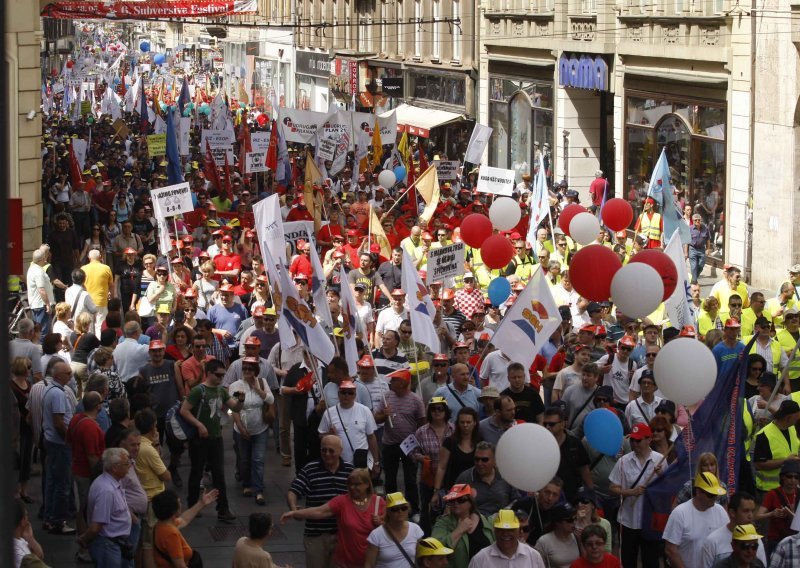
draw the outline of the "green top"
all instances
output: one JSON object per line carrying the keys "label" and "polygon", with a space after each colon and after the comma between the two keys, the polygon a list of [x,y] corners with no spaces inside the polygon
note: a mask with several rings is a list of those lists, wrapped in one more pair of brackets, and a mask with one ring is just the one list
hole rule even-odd
{"label": "green top", "polygon": [[220,419],[222,412],[225,412],[227,408],[226,403],[230,396],[224,386],[210,387],[206,385],[200,384],[191,389],[186,399],[192,407],[192,412],[208,431],[209,439],[215,439],[221,437],[221,432]]}
{"label": "green top", "polygon": [[[458,541],[454,543],[451,536],[458,523],[456,517],[450,514],[444,514],[437,519],[432,531],[432,537],[437,539],[446,547],[453,549],[454,553],[450,555],[448,565],[451,568],[461,568],[469,565],[469,540],[467,534],[462,535]],[[495,543],[495,537],[492,524],[489,518],[479,514],[482,523],[484,535],[488,540],[490,544]]]}

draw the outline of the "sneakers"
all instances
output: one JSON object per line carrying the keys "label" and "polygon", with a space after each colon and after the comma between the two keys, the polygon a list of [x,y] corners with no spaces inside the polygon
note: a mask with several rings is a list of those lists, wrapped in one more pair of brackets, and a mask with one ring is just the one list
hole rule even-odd
{"label": "sneakers", "polygon": [[227,511],[222,511],[218,512],[217,519],[223,522],[234,522],[238,518],[229,510],[225,510]]}
{"label": "sneakers", "polygon": [[93,564],[94,562],[91,556],[87,550],[79,550],[75,556],[76,561],[81,564]]}
{"label": "sneakers", "polygon": [[56,535],[67,536],[75,535],[77,531],[74,527],[67,525],[66,521],[62,521],[62,522],[51,524],[49,530],[50,534]]}

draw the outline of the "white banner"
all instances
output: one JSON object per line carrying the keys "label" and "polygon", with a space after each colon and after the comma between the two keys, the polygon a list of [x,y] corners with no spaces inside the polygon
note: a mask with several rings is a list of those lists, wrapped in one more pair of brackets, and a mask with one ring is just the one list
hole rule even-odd
{"label": "white banner", "polygon": [[316,133],[323,125],[329,116],[325,113],[284,108],[279,108],[279,123],[286,142],[307,143],[311,143]]}
{"label": "white banner", "polygon": [[283,266],[287,265],[286,249],[284,239],[284,231],[280,208],[279,195],[274,193],[265,199],[259,201],[253,205],[254,220],[261,250],[268,250],[274,260]]}
{"label": "white banner", "polygon": [[268,169],[265,164],[265,160],[266,154],[263,152],[248,152],[246,155],[246,173],[257,173],[264,172]]}
{"label": "white banner", "polygon": [[252,132],[251,135],[251,144],[253,152],[257,152],[266,153],[269,146],[270,132]]}
{"label": "white banner", "polygon": [[440,282],[447,278],[463,275],[465,271],[465,252],[464,243],[456,243],[443,247],[429,250],[428,255],[426,284],[429,285],[434,282]]}
{"label": "white banner", "polygon": [[515,171],[487,166],[480,166],[479,175],[477,186],[477,190],[480,192],[500,195],[511,196],[513,192],[515,176]]}
{"label": "white banner", "polygon": [[297,241],[302,239],[307,242],[309,234],[314,235],[314,225],[313,221],[295,221],[283,223],[283,239],[282,243],[285,247],[286,243],[290,246],[289,259],[297,253]]}
{"label": "white banner", "polygon": [[671,326],[680,329],[687,325],[696,325],[696,314],[692,303],[687,269],[683,253],[683,248],[679,232],[675,231],[671,237],[664,251],[674,263],[677,271],[677,284],[672,294],[664,303]]}
{"label": "white banner", "polygon": [[330,139],[336,141],[340,140],[343,135],[347,135],[347,139],[350,144],[348,150],[353,150],[352,121],[351,112],[344,110],[337,110],[337,112],[329,114],[320,132],[320,139]]}
{"label": "white banner", "polygon": [[326,138],[320,140],[316,150],[316,157],[329,161],[333,160],[335,151],[337,145],[335,141],[331,139]]}
{"label": "white banner", "polygon": [[234,165],[233,145],[235,140],[235,133],[230,130],[217,130],[203,129],[201,135],[201,143],[200,148],[205,148],[207,140],[217,166],[224,166],[226,152],[229,165]]}
{"label": "white banner", "polygon": [[177,124],[177,136],[180,156],[188,156],[190,152],[190,145],[191,119],[190,117],[181,117]]}
{"label": "white banner", "polygon": [[194,210],[189,183],[182,183],[151,190],[150,192],[155,215],[160,218],[176,216],[177,215],[190,212]]}
{"label": "white banner", "polygon": [[390,115],[385,117],[379,116],[378,119],[380,127],[380,136],[382,145],[395,145],[397,140],[397,121],[396,112],[392,111]]}
{"label": "white banner", "polygon": [[88,144],[87,141],[79,138],[72,138],[71,141],[72,146],[75,157],[82,171],[85,167],[85,162],[87,151]]}
{"label": "white banner", "polygon": [[476,123],[472,132],[465,156],[464,161],[474,164],[480,164],[492,133],[493,128]]}
{"label": "white banner", "polygon": [[433,163],[436,168],[439,181],[454,181],[459,179],[459,173],[460,161],[445,161],[435,160]]}

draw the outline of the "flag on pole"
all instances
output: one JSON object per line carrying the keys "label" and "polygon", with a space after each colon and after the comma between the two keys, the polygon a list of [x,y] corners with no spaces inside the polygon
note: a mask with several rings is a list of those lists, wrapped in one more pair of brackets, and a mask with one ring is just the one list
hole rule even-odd
{"label": "flag on pole", "polygon": [[140,77],[141,88],[139,106],[140,104],[140,126],[141,134],[147,134],[148,129],[149,125],[149,119],[148,110],[144,86],[144,79]]}
{"label": "flag on pole", "polygon": [[562,321],[560,314],[541,270],[537,268],[528,284],[508,310],[498,326],[492,338],[492,343],[513,361],[521,362],[527,370],[531,366],[535,357]]}
{"label": "flag on pole", "polygon": [[204,160],[204,172],[205,176],[214,186],[218,192],[222,191],[222,186],[215,160],[210,148],[210,145],[207,139],[206,144],[206,148]]}
{"label": "flag on pole", "polygon": [[247,153],[252,152],[252,144],[249,126],[246,120],[241,121],[239,137],[240,149],[239,170],[242,175],[246,175],[246,159]]}
{"label": "flag on pole", "polygon": [[690,288],[680,235],[676,232],[670,238],[664,251],[670,258],[676,266],[678,276],[676,286],[672,294],[664,303],[671,326],[680,329],[687,325],[696,326],[696,315],[691,298]]}
{"label": "flag on pole", "polygon": [[419,221],[427,225],[430,221],[439,203],[440,193],[439,183],[437,169],[433,166],[422,173],[416,182],[415,188],[426,203],[425,209],[419,216]]}
{"label": "flag on pole", "polygon": [[306,153],[304,180],[303,196],[306,207],[311,214],[314,222],[314,231],[317,235],[321,225],[321,207],[318,202],[319,196],[315,195],[314,186],[323,180],[323,176],[310,153]]}
{"label": "flag on pole", "polygon": [[318,254],[314,237],[309,230],[307,232],[308,242],[310,246],[310,260],[312,269],[311,290],[316,313],[325,324],[332,329],[334,324],[328,303],[326,294],[327,290],[323,267]]}
{"label": "flag on pole", "polygon": [[404,130],[397,148],[398,151],[402,157],[405,166],[408,171],[409,163],[413,161],[413,158],[409,144],[407,132]]}
{"label": "flag on pole", "polygon": [[83,184],[81,168],[75,155],[73,144],[69,144],[69,163],[70,183],[75,191],[83,189]]}
{"label": "flag on pole", "polygon": [[390,258],[391,254],[391,245],[377,216],[374,209],[370,205],[370,210],[369,231],[372,238],[380,247],[380,255],[386,258]]}
{"label": "flag on pole", "polygon": [[278,263],[285,265],[287,261],[286,245],[280,208],[279,196],[276,192],[264,199],[260,200],[252,206],[260,250],[268,249],[271,257]]}
{"label": "flag on pole", "polygon": [[344,356],[348,364],[349,372],[354,377],[357,373],[358,351],[356,341],[356,334],[360,332],[363,339],[366,340],[366,330],[360,328],[360,319],[356,317],[358,309],[352,290],[348,283],[347,275],[343,267],[340,267],[341,295],[341,307],[342,331],[344,338]]}
{"label": "flag on pole", "polygon": [[191,102],[191,99],[189,91],[188,78],[184,76],[179,98],[178,97],[177,104],[182,117],[184,110],[185,106]]}
{"label": "flag on pole", "polygon": [[[176,132],[174,113],[172,107],[168,107],[166,114],[166,150],[168,183],[172,185],[184,182],[184,178],[181,166],[181,162],[178,149],[177,130]],[[176,120],[180,120],[179,116]]]}
{"label": "flag on pole", "polygon": [[539,167],[536,172],[533,187],[533,193],[530,204],[531,210],[529,229],[526,239],[529,243],[536,243],[536,232],[540,223],[550,214],[549,195],[547,187],[546,171],[544,165],[543,158],[540,154],[539,159]]}
{"label": "flag on pole", "polygon": [[275,120],[273,120],[271,126],[270,138],[265,160],[265,166],[270,169],[270,172],[277,173],[278,165],[278,128]]}
{"label": "flag on pole", "polygon": [[409,314],[414,340],[427,346],[434,352],[440,352],[440,341],[433,322],[436,313],[436,309],[430,297],[428,290],[423,283],[408,252],[404,248],[401,272],[401,287],[406,293],[406,298],[409,310]]}
{"label": "flag on pole", "polygon": [[224,154],[224,190],[220,189],[221,193],[224,191],[223,197],[231,199],[233,198],[231,185],[230,178],[231,174],[230,170],[230,166],[227,155],[227,151]]}
{"label": "flag on pole", "polygon": [[419,171],[420,175],[424,173],[428,169],[429,165],[427,161],[427,157],[425,153],[424,143],[422,138],[419,138],[418,146],[419,156]]}
{"label": "flag on pole", "polygon": [[664,147],[661,153],[653,171],[648,190],[648,197],[651,197],[658,203],[663,222],[664,241],[668,241],[674,232],[678,231],[683,244],[689,244],[691,240],[690,229],[675,201],[673,193],[673,187],[668,163]]}
{"label": "flag on pole", "polygon": [[[264,241],[267,237],[267,231],[258,231],[259,238],[262,245],[262,251],[265,267],[271,288],[271,298],[278,317],[278,328],[280,344],[282,348],[289,349],[296,345],[296,340],[289,323],[284,316],[282,308],[284,300],[283,295],[284,286],[283,281],[280,276],[279,270],[285,270],[284,266],[276,262],[270,251],[269,246],[264,246]],[[291,289],[295,287],[290,284]]]}

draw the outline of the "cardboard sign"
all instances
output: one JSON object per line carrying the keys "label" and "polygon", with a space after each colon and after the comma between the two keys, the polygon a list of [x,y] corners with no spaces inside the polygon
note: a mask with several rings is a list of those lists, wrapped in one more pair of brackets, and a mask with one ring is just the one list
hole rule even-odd
{"label": "cardboard sign", "polygon": [[270,137],[270,132],[252,132],[251,135],[251,144],[253,152],[258,152],[266,154],[268,150]]}
{"label": "cardboard sign", "polygon": [[164,156],[166,153],[166,133],[162,134],[157,134],[147,135],[148,155],[149,157]]}
{"label": "cardboard sign", "polygon": [[435,160],[434,164],[436,168],[439,181],[455,181],[460,177],[458,172],[460,165],[460,161],[445,161]]}
{"label": "cardboard sign", "polygon": [[465,258],[465,252],[464,243],[456,243],[443,247],[429,250],[428,255],[426,284],[430,285],[431,283],[444,280],[446,278],[458,276],[464,274],[465,270],[464,264]]}
{"label": "cardboard sign", "polygon": [[264,172],[268,169],[265,164],[265,158],[266,156],[264,152],[248,152],[246,155],[246,173],[257,173]]}
{"label": "cardboard sign", "polygon": [[514,171],[501,168],[497,168],[488,166],[480,166],[479,175],[477,186],[478,191],[484,193],[489,193],[497,195],[511,196],[513,192],[515,176]]}
{"label": "cardboard sign", "polygon": [[207,140],[217,166],[225,166],[225,156],[227,155],[229,165],[234,164],[233,146],[235,138],[235,133],[231,130],[219,130],[203,129],[201,135],[201,143],[200,148],[205,149]]}
{"label": "cardboard sign", "polygon": [[85,100],[81,102],[80,108],[80,112],[82,115],[86,115],[91,113],[91,107],[92,109],[91,101]]}
{"label": "cardboard sign", "polygon": [[117,137],[123,140],[128,137],[130,132],[124,120],[120,118],[117,118],[112,125],[113,128]]}
{"label": "cardboard sign", "polygon": [[317,147],[316,155],[324,160],[328,161],[333,160],[334,155],[337,145],[335,141],[330,139],[321,139]]}
{"label": "cardboard sign", "polygon": [[169,217],[190,212],[194,210],[189,183],[182,183],[151,190],[151,197],[155,215],[159,218]]}

